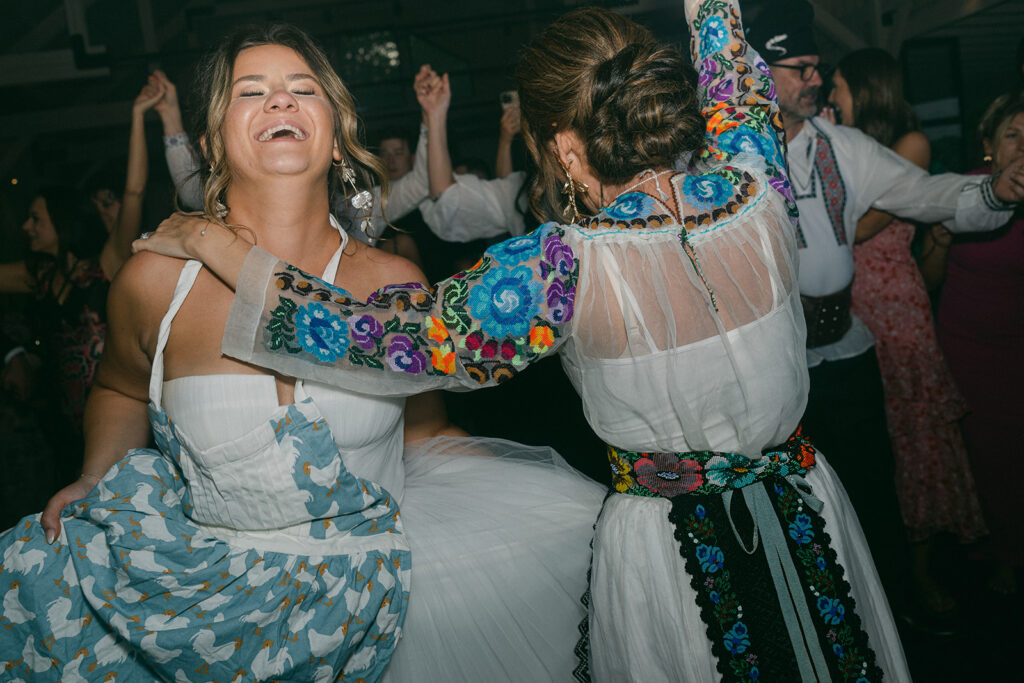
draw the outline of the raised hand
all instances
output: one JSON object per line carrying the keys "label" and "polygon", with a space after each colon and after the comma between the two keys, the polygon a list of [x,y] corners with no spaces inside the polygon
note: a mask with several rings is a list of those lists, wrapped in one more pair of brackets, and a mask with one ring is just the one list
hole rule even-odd
{"label": "raised hand", "polygon": [[133,112],[137,114],[144,113],[150,109],[155,107],[165,96],[165,90],[162,83],[154,82],[151,78],[141,89],[133,104]]}
{"label": "raised hand", "polygon": [[448,74],[439,77],[428,65],[423,65],[413,81],[418,101],[426,116],[445,115],[450,104],[451,92]]}
{"label": "raised hand", "polygon": [[500,125],[501,129],[500,136],[506,137],[510,140],[520,133],[521,127],[521,114],[518,106],[511,106],[505,110],[501,118]]}

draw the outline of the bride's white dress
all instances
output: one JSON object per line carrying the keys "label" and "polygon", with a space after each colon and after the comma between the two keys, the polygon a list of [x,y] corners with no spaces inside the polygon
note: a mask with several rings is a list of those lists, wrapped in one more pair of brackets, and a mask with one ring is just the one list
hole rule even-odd
{"label": "bride's white dress", "polygon": [[[213,680],[392,681],[560,681],[571,677],[594,523],[604,496],[602,487],[572,469],[554,451],[490,439],[441,437],[404,446],[404,398],[377,398],[310,382],[296,382],[295,404],[280,407],[272,375],[205,375],[163,380],[163,351],[177,313],[201,265],[192,261],[184,266],[172,303],[161,327],[150,386],[150,417],[159,450],[136,449],[111,468],[91,495],[63,511],[61,537],[47,546],[36,514],[0,536],[0,680]],[[323,276],[333,280],[341,248]]]}

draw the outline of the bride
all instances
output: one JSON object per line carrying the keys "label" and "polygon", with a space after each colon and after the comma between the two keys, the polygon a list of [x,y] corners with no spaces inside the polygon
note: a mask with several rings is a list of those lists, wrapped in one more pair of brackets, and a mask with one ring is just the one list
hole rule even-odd
{"label": "bride", "polygon": [[[444,437],[418,441],[403,451],[403,436],[447,433],[443,419],[403,425],[403,397],[373,397],[275,373],[221,355],[220,346],[233,294],[224,282],[200,265],[145,252],[130,259],[111,287],[108,345],[86,411],[86,447],[81,478],[56,494],[42,515],[26,518],[0,537],[0,587],[4,608],[0,631],[0,666],[10,675],[41,680],[196,679],[369,680],[393,680],[560,680],[570,676],[592,531],[603,494],[598,486],[572,471],[553,452],[495,440]],[[349,239],[329,214],[329,195],[386,183],[381,163],[358,144],[353,100],[320,51],[297,28],[275,26],[237,31],[207,60],[200,76],[205,110],[199,138],[210,166],[205,178],[205,214],[221,226],[231,226],[239,241],[251,242],[364,299],[389,281],[422,282],[422,273],[407,261]],[[299,333],[281,338],[286,349],[333,333],[315,313],[298,319]],[[356,343],[377,333],[371,320],[352,319]],[[159,449],[145,449],[151,434]]]}

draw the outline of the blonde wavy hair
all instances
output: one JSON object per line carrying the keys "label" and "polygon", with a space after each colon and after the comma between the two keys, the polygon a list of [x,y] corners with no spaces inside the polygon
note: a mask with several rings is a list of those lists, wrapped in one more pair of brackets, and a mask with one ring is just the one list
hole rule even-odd
{"label": "blonde wavy hair", "polygon": [[[203,190],[203,212],[208,220],[230,228],[220,215],[218,204],[227,208],[226,191],[232,179],[226,156],[223,127],[231,97],[232,79],[235,60],[242,50],[263,45],[279,45],[292,49],[305,61],[320,84],[331,106],[335,142],[344,160],[356,173],[356,185],[365,190],[379,184],[382,197],[386,197],[388,186],[386,168],[381,160],[366,149],[361,140],[360,122],[356,112],[354,99],[330,64],[325,54],[304,31],[287,23],[243,27],[229,34],[215,51],[209,54],[199,65],[194,98],[197,115],[193,139],[200,140],[205,163],[200,166],[199,172]],[[334,165],[328,176],[330,198],[332,207],[340,195],[345,202],[358,190],[343,182],[341,165]]]}

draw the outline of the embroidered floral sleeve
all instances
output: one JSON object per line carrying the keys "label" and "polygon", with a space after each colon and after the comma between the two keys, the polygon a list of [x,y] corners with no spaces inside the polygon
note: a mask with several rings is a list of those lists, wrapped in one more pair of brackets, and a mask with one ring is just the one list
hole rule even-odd
{"label": "embroidered floral sleeve", "polygon": [[[699,5],[695,16],[691,16],[691,52],[698,74],[703,113],[707,122],[706,143],[698,158],[718,166],[728,163],[739,154],[747,154],[762,159],[764,171],[772,188],[784,197],[791,217],[795,220],[797,211],[784,160],[782,120],[769,67],[756,51],[746,42],[736,0],[706,0]],[[712,172],[695,177],[695,197],[722,191],[721,173]]]}
{"label": "embroidered floral sleeve", "polygon": [[[255,249],[246,260],[225,334],[223,353],[291,375],[374,392],[408,394],[439,386],[482,386],[505,382],[534,361],[547,356],[565,340],[573,313],[579,266],[573,251],[563,240],[563,229],[551,222],[532,233],[492,246],[474,267],[437,284],[434,293],[418,284],[390,285],[376,292],[363,304],[344,291]],[[372,378],[368,378],[366,370],[385,371]]]}

